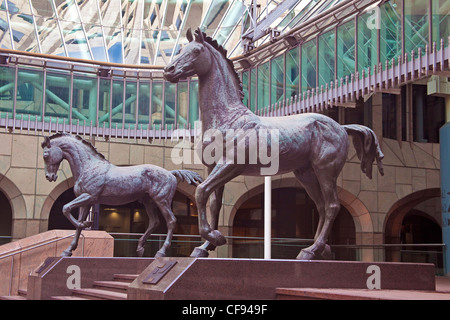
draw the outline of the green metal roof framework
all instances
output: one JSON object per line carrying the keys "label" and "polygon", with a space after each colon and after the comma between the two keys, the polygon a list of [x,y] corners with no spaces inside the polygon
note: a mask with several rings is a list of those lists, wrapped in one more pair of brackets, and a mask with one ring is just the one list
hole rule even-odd
{"label": "green metal roof framework", "polygon": [[[251,43],[257,49],[250,59],[252,64],[285,48],[289,45],[306,39],[352,15],[356,15],[370,6],[382,2],[371,0],[286,0],[282,1],[268,0],[259,0],[255,3],[245,0],[60,0],[3,0],[0,7],[0,28],[2,32],[0,43],[1,48],[114,63],[133,64],[166,65],[181,49],[187,42],[185,35],[188,28],[200,28],[215,39],[228,50],[230,57],[240,57],[244,52],[242,35],[247,35],[243,42],[248,41],[248,35],[253,34],[253,27],[264,26],[264,30],[259,30],[259,37]],[[271,29],[279,31],[278,39],[274,39]]]}

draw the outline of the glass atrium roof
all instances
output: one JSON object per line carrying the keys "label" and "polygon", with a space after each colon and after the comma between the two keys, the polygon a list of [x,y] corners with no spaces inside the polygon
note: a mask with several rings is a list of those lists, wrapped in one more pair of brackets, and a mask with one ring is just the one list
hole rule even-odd
{"label": "glass atrium roof", "polygon": [[[254,23],[258,24],[266,19],[266,25],[284,34],[306,23],[330,9],[348,3],[345,8],[356,10],[355,1],[343,0],[257,0],[256,6],[249,0],[69,0],[2,0],[0,8],[0,47],[10,49],[99,61],[128,64],[167,65],[179,52],[187,42],[185,35],[188,28],[195,29],[199,27],[226,48],[230,57],[235,57],[243,54],[242,37]],[[254,43],[257,47],[271,42],[270,35],[266,34]],[[282,2],[286,2],[282,10],[274,11]],[[333,16],[327,23],[334,23],[338,17]],[[362,0],[358,3],[367,3],[375,1]],[[252,20],[250,13],[256,11]]]}

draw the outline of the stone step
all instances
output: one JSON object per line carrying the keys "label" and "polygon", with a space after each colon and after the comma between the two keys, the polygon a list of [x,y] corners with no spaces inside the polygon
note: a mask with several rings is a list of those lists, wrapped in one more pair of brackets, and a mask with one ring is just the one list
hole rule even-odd
{"label": "stone step", "polygon": [[73,289],[73,295],[77,297],[88,298],[86,299],[97,300],[127,300],[127,294],[125,293],[115,292],[113,291],[94,288],[81,288],[79,289]]}
{"label": "stone step", "polygon": [[328,289],[306,288],[276,288],[276,299],[279,300],[450,300],[450,294],[441,292],[431,291],[405,290],[379,290],[357,289]]}
{"label": "stone step", "polygon": [[114,280],[131,283],[132,282],[140,275],[138,274],[114,274]]}
{"label": "stone step", "polygon": [[27,290],[25,289],[19,289],[18,291],[18,295],[4,296],[0,296],[0,300],[27,300]]}
{"label": "stone step", "polygon": [[76,296],[52,296],[51,299],[54,300],[89,300],[89,299]]}
{"label": "stone step", "polygon": [[0,296],[0,300],[26,300],[28,299],[24,296],[20,295],[15,295],[13,296]]}
{"label": "stone step", "polygon": [[108,290],[116,292],[124,293],[128,292],[127,291],[128,286],[129,288],[130,282],[117,281],[94,281],[93,283],[93,287],[96,288]]}

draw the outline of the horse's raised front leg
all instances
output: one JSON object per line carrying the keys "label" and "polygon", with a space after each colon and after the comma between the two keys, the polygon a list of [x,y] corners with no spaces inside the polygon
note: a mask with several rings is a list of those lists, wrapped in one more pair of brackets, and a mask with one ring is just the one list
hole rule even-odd
{"label": "horse's raised front leg", "polygon": [[90,226],[92,222],[79,221],[71,215],[71,211],[72,209],[84,206],[89,206],[89,207],[95,203],[95,198],[89,194],[85,193],[84,193],[82,194],[72,201],[63,206],[63,213],[66,218],[78,229],[78,228],[82,228],[82,229]]}
{"label": "horse's raised front leg", "polygon": [[[219,215],[222,205],[222,200],[223,196],[224,186],[221,186],[211,194],[210,200],[211,220],[211,226],[214,230],[218,230],[218,221]],[[208,257],[209,255],[208,251],[212,251],[215,250],[216,246],[212,244],[208,241],[206,241],[200,246],[195,248],[190,257]]]}
{"label": "horse's raised front leg", "polygon": [[[84,227],[78,227],[77,226],[76,231],[74,238],[71,243],[67,249],[63,251],[62,256],[72,256],[72,252],[77,249],[79,238]],[[86,219],[90,210],[90,206],[82,206],[84,207],[80,207],[79,218],[79,222],[84,222]]]}
{"label": "horse's raised front leg", "polygon": [[210,225],[208,224],[206,212],[206,204],[209,197],[213,191],[220,187],[222,187],[228,182],[240,174],[244,169],[242,165],[238,165],[227,163],[221,163],[216,165],[209,176],[196,188],[195,197],[198,210],[199,225],[200,235],[211,244],[215,246],[220,246],[225,244],[226,240],[220,232],[216,229],[211,229]]}
{"label": "horse's raised front leg", "polygon": [[151,234],[159,225],[159,219],[157,214],[155,205],[149,200],[147,200],[143,202],[143,203],[145,207],[147,215],[148,215],[149,221],[148,227],[143,236],[139,239],[137,249],[137,256],[142,257],[144,253],[144,247],[146,242],[148,238]]}

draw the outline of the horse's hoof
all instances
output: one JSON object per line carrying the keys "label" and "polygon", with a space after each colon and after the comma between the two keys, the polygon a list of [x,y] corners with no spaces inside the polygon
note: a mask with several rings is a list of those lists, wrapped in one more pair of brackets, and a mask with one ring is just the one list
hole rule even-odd
{"label": "horse's hoof", "polygon": [[155,258],[162,257],[166,257],[166,254],[164,252],[160,251],[158,251],[155,256]]}
{"label": "horse's hoof", "polygon": [[321,259],[326,260],[331,260],[332,257],[331,248],[328,244],[326,244],[321,254]]}
{"label": "horse's hoof", "polygon": [[80,227],[84,229],[85,228],[90,228],[93,224],[93,222],[91,221],[83,221],[85,222],[81,223]]}
{"label": "horse's hoof", "polygon": [[137,252],[137,256],[139,257],[143,257],[144,252],[144,248],[139,248],[135,251]]}
{"label": "horse's hoof", "polygon": [[63,257],[70,257],[72,256],[72,252],[68,250],[66,250],[60,255]]}
{"label": "horse's hoof", "polygon": [[227,242],[224,236],[217,230],[212,230],[208,235],[207,240],[216,247],[224,245]]}
{"label": "horse's hoof", "polygon": [[209,256],[209,255],[208,251],[199,247],[195,247],[193,251],[190,256],[190,257],[199,258],[205,258]]}
{"label": "horse's hoof", "polygon": [[309,260],[315,260],[315,254],[313,252],[306,249],[302,249],[300,253],[296,258],[298,260],[306,261]]}

